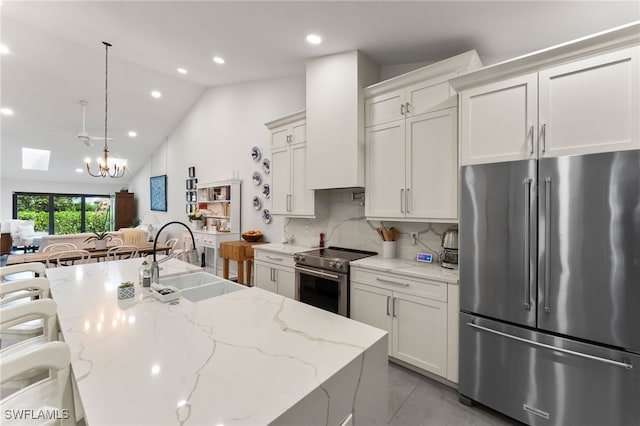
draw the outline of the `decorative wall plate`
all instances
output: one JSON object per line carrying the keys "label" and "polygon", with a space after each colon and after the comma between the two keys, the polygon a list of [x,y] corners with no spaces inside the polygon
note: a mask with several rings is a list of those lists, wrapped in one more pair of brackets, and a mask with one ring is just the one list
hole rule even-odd
{"label": "decorative wall plate", "polygon": [[270,224],[272,220],[272,217],[268,209],[264,209],[262,212],[262,217],[263,221],[267,224]]}
{"label": "decorative wall plate", "polygon": [[255,171],[252,176],[252,180],[255,186],[259,186],[262,180],[260,173],[257,171]]}
{"label": "decorative wall plate", "polygon": [[260,210],[260,209],[262,206],[261,200],[260,200],[259,196],[254,196],[252,199],[252,206],[254,210]]}
{"label": "decorative wall plate", "polygon": [[269,159],[266,158],[262,160],[262,168],[265,174],[268,175],[269,175],[270,171],[270,163]]}
{"label": "decorative wall plate", "polygon": [[260,148],[256,146],[254,146],[251,150],[251,156],[253,160],[257,162],[261,160],[262,154]]}
{"label": "decorative wall plate", "polygon": [[264,183],[266,184],[263,184],[262,193],[265,197],[267,199],[271,198],[270,197],[270,186],[268,183]]}

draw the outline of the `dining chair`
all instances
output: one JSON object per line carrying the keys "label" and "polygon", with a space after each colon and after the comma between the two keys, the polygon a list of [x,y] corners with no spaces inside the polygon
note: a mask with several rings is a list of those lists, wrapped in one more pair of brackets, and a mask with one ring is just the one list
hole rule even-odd
{"label": "dining chair", "polygon": [[115,246],[120,246],[124,245],[124,240],[118,237],[113,237],[111,240],[111,242],[115,244]]}
{"label": "dining chair", "polygon": [[[4,316],[5,309],[14,306],[22,305],[27,303],[36,297],[43,299],[49,298],[49,280],[43,277],[3,282],[0,283],[0,315]],[[43,321],[40,319],[35,319],[8,327],[3,327],[0,333],[0,347],[3,348],[24,340],[38,336],[43,333]]]}
{"label": "dining chair", "polygon": [[47,377],[0,400],[0,408],[7,423],[18,422],[18,418],[6,418],[13,413],[24,412],[27,408],[35,413],[42,413],[54,416],[54,421],[42,422],[42,424],[60,424],[65,426],[76,424],[75,410],[70,372],[70,364],[71,356],[68,344],[61,342],[50,342],[23,352],[0,358],[0,369],[2,373],[0,383],[5,383],[31,370],[49,370]]}
{"label": "dining chair", "polygon": [[45,253],[62,251],[73,250],[77,250],[78,248],[75,244],[71,243],[56,243],[48,245],[41,251]]}
{"label": "dining chair", "polygon": [[46,260],[46,264],[48,268],[55,267],[66,266],[70,266],[78,264],[84,264],[88,263],[91,259],[91,254],[88,250],[77,249],[51,253]]}
{"label": "dining chair", "polygon": [[178,238],[171,238],[167,240],[166,240],[164,244],[170,247],[169,254],[172,254],[175,246],[177,244],[178,240]]}
{"label": "dining chair", "polygon": [[110,248],[107,252],[106,260],[108,261],[128,259],[135,258],[138,254],[138,248],[133,245],[121,245],[123,246],[118,246]]}
{"label": "dining chair", "polygon": [[[0,350],[0,358],[4,358],[28,351],[45,343],[57,340],[58,331],[57,324],[57,305],[55,301],[51,299],[39,299],[0,308],[0,331],[10,330],[38,319],[42,323],[41,333],[26,339],[7,343],[3,335],[3,344]],[[3,383],[1,386],[2,395],[6,395],[7,392],[14,391],[29,385],[36,378],[40,375],[40,372],[30,371],[18,376],[8,383]]]}
{"label": "dining chair", "polygon": [[29,279],[38,276],[45,277],[45,265],[40,262],[32,262],[30,263],[26,263],[11,265],[3,267],[0,267],[0,282],[5,281],[12,281],[24,279]]}

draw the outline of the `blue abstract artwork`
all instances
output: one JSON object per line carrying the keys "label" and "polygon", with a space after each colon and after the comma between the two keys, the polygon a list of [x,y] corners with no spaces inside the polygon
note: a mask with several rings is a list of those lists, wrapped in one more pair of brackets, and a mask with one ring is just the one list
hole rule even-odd
{"label": "blue abstract artwork", "polygon": [[150,209],[157,211],[167,211],[166,179],[166,175],[159,176],[155,176],[150,178]]}

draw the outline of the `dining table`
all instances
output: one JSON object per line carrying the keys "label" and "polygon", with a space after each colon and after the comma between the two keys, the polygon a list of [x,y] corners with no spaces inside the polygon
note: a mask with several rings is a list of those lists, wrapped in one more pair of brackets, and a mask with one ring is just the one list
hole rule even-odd
{"label": "dining table", "polygon": [[[8,256],[7,265],[27,263],[35,262],[46,263],[48,257],[54,252],[35,252],[37,253],[14,254]],[[83,248],[91,254],[91,258],[95,259],[99,262],[101,259],[106,258],[109,249],[118,246],[115,244],[108,244],[105,249]],[[140,256],[145,256],[153,253],[153,243],[143,243],[141,244],[134,244]],[[160,244],[156,244],[156,252],[159,253],[170,254],[171,246]],[[60,259],[66,261],[71,261],[80,258],[77,254],[60,257]],[[124,255],[134,250],[130,250],[124,249],[118,252],[118,255]]]}

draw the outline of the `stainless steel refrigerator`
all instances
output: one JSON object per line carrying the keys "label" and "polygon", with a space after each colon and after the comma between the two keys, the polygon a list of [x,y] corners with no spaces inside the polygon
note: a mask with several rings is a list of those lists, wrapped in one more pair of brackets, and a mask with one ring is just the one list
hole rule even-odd
{"label": "stainless steel refrigerator", "polygon": [[461,169],[461,205],[459,259],[460,281],[460,364],[459,391],[461,398],[479,402],[527,424],[540,425],[640,425],[640,150],[468,166]]}

